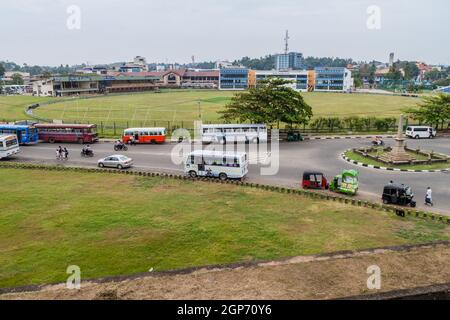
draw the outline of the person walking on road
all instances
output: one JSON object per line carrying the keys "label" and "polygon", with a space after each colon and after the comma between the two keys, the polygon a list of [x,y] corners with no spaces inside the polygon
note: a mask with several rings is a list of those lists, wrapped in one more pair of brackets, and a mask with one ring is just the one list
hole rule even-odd
{"label": "person walking on road", "polygon": [[425,205],[433,206],[432,193],[432,191],[431,187],[428,187],[427,192],[426,190]]}
{"label": "person walking on road", "polygon": [[66,147],[65,147],[63,151],[64,160],[68,160],[69,154],[69,152]]}
{"label": "person walking on road", "polygon": [[61,146],[59,146],[56,151],[56,156],[57,160],[62,160],[63,158],[63,150]]}

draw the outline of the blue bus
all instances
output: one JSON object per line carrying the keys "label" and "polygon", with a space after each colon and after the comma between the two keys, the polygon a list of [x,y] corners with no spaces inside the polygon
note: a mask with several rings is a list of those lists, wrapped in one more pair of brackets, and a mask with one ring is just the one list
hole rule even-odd
{"label": "blue bus", "polygon": [[38,141],[38,132],[36,128],[34,126],[30,125],[20,125],[4,124],[0,124],[0,134],[15,134],[17,137],[20,145],[31,144],[37,143]]}

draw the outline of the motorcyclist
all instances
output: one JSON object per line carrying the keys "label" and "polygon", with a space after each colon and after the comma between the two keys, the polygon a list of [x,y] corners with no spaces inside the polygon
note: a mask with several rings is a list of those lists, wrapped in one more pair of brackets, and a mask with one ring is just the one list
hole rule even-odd
{"label": "motorcyclist", "polygon": [[117,140],[115,143],[115,148],[119,150],[123,149],[124,148],[124,144],[121,140]]}
{"label": "motorcyclist", "polygon": [[91,147],[89,146],[91,145],[86,145],[85,147],[84,145],[83,151],[84,155],[85,153],[86,155],[91,153],[92,151]]}
{"label": "motorcyclist", "polygon": [[372,143],[374,144],[372,145],[379,146],[383,146],[384,144],[383,139],[382,141],[382,137],[378,136],[376,137],[375,138]]}

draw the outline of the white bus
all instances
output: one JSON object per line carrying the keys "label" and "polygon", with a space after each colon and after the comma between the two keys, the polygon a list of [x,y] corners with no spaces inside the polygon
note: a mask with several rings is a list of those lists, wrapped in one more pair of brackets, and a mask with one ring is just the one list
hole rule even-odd
{"label": "white bus", "polygon": [[262,124],[215,124],[211,125],[202,125],[201,131],[202,137],[202,143],[220,143],[222,144],[239,142],[250,143],[258,143],[267,142],[267,129],[266,125]]}
{"label": "white bus", "polygon": [[419,139],[424,138],[431,139],[435,137],[436,135],[436,131],[434,128],[427,126],[408,126],[406,130],[406,136],[410,138]]}
{"label": "white bus", "polygon": [[248,158],[246,153],[232,152],[225,152],[201,150],[199,150],[189,153],[185,161],[185,173],[194,178],[198,176],[207,177],[217,177],[222,180],[231,179],[242,179],[248,174]]}
{"label": "white bus", "polygon": [[16,154],[20,151],[18,139],[16,135],[0,135],[0,159],[9,157]]}

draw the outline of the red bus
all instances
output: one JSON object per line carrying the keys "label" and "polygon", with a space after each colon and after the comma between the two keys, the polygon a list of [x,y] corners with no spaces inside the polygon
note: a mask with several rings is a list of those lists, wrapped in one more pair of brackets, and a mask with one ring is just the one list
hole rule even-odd
{"label": "red bus", "polygon": [[93,124],[84,125],[80,124],[37,124],[34,126],[38,129],[39,139],[45,142],[53,143],[58,142],[74,142],[82,144],[85,143],[93,143],[98,141],[98,135],[96,131],[97,126]]}
{"label": "red bus", "polygon": [[128,143],[133,142],[139,144],[160,144],[165,143],[166,139],[166,128],[130,128],[125,130],[122,139],[123,143]]}

